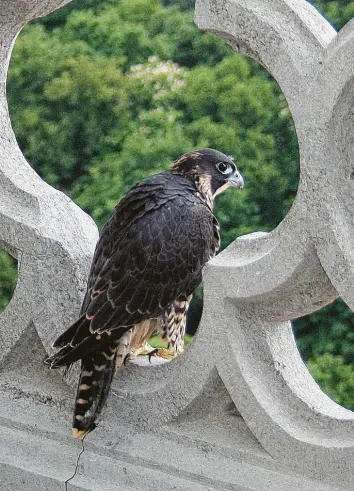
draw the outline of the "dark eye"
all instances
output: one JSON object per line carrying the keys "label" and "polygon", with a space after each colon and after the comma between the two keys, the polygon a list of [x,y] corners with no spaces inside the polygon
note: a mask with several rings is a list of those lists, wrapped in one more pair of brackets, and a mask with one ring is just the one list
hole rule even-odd
{"label": "dark eye", "polygon": [[223,174],[228,174],[232,172],[232,166],[228,163],[223,162],[219,162],[216,166],[219,171]]}

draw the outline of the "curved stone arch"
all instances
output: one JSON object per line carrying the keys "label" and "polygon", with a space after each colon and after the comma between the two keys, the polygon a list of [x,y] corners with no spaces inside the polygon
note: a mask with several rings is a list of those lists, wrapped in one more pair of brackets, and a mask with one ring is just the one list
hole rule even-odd
{"label": "curved stone arch", "polygon": [[[253,234],[237,240],[211,262],[205,273],[204,312],[195,342],[179,359],[155,372],[151,381],[149,369],[123,376],[121,391],[128,394],[124,404],[137,419],[147,406],[154,425],[159,419],[172,418],[187,406],[206,385],[215,383],[215,366],[235,404],[249,427],[267,451],[277,459],[310,476],[322,475],[329,479],[350,482],[353,469],[354,437],[354,414],[336,404],[323,394],[308,372],[300,357],[293,338],[289,320],[312,311],[346,293],[330,272],[333,263],[350,266],[349,262],[343,263],[343,253],[335,263],[332,257],[324,258],[327,244],[340,246],[338,239],[341,233],[351,237],[342,227],[335,241],[326,225],[338,223],[327,219],[326,198],[329,189],[325,180],[324,166],[330,151],[329,144],[322,147],[316,142],[333,142],[326,131],[326,121],[320,121],[325,105],[323,99],[336,100],[331,84],[326,80],[328,57],[336,45],[335,33],[329,24],[306,2],[198,1],[197,6],[197,22],[200,27],[222,36],[235,48],[239,47],[264,65],[277,80],[288,99],[298,133],[301,158],[300,185],[295,204],[281,224],[269,234]],[[289,21],[282,24],[275,21],[279,12]],[[317,90],[318,109],[312,102]],[[299,52],[308,54],[307,58],[297,56]],[[292,45],[285,41],[296,38]],[[332,83],[339,75],[332,74]],[[341,190],[334,194],[339,200]],[[128,389],[135,385],[136,392]],[[272,49],[271,57],[266,49]]]}
{"label": "curved stone arch", "polygon": [[301,117],[301,103],[299,96],[306,92],[315,74],[321,67],[325,47],[335,38],[336,32],[314,7],[305,0],[254,0],[250,2],[246,0],[196,0],[196,22],[199,28],[215,34],[225,39],[234,50],[247,55],[264,66],[273,76],[281,87],[288,102],[296,124],[297,117]]}
{"label": "curved stone arch", "polygon": [[1,2],[0,45],[0,179],[1,196],[0,205],[1,242],[3,247],[18,258],[19,270],[17,285],[10,303],[0,317],[0,363],[11,352],[29,326],[34,325],[46,350],[50,351],[52,343],[58,334],[77,314],[85,288],[85,283],[97,237],[97,228],[91,219],[65,195],[46,184],[27,163],[18,146],[11,125],[6,99],[6,76],[11,53],[16,38],[23,25],[30,20],[49,13],[68,1],[28,1]]}
{"label": "curved stone arch", "polygon": [[[297,202],[285,220],[271,234],[250,236],[234,243],[211,263],[206,275],[205,310],[196,341],[180,359],[155,371],[153,382],[149,370],[132,371],[132,376],[123,376],[121,391],[127,390],[127,397],[122,405],[131,409],[129,415],[138,419],[146,412],[152,417],[152,424],[174,416],[193,400],[204,385],[211,382],[214,363],[237,407],[257,438],[272,455],[312,477],[320,473],[330,479],[345,479],[349,483],[352,470],[353,443],[353,414],[335,404],[323,395],[309,375],[298,354],[287,319],[306,313],[334,299],[338,294],[325,272],[315,250],[328,243],[315,224],[322,218],[316,192],[327,189],[320,186],[317,169],[322,169],[321,160],[313,157],[314,147],[305,145],[314,130],[323,131],[315,114],[310,114],[305,108],[313,109],[310,93],[315,90],[316,84],[309,91],[309,84],[322,69],[325,57],[324,46],[333,40],[333,31],[320,16],[312,12],[313,18],[321,19],[320,40],[311,48],[307,41],[317,37],[308,32],[308,25],[300,24],[306,31],[298,37],[310,51],[314,48],[312,72],[308,70],[307,77],[295,76],[302,70],[287,65],[292,58],[285,58],[285,66],[265,64],[279,82],[289,101],[297,126],[302,154],[302,175]],[[207,25],[204,2],[199,2],[199,8],[203,10],[203,27],[215,31],[215,24],[233,46],[244,45],[250,33],[240,43],[237,32],[230,33],[230,9],[236,9],[242,2],[208,2],[211,6]],[[284,6],[287,16],[294,16],[292,25],[296,25],[299,13],[289,8],[290,2],[275,2],[268,5],[270,13],[267,17],[273,19],[271,8]],[[295,77],[296,93],[287,84],[288,77],[281,78],[286,69]],[[261,30],[252,39],[254,43],[248,54],[255,54],[257,38],[268,33]],[[264,27],[264,9],[254,9],[256,27],[259,13]],[[305,8],[307,15],[309,6],[303,2],[297,9]],[[260,50],[256,59],[263,61]],[[318,98],[320,107],[324,92]],[[215,322],[219,329],[212,329]],[[258,8],[260,2],[252,2]],[[129,390],[135,384],[136,391]],[[184,381],[176,382],[179,376]],[[248,1],[248,12],[252,9]]]}
{"label": "curved stone arch", "polygon": [[[311,130],[310,136],[314,146],[309,150],[310,158],[315,161],[314,155],[320,152],[326,156],[322,165],[318,164],[314,169],[313,178],[317,188],[317,202],[313,204],[322,211],[319,222],[314,221],[313,226],[317,236],[316,249],[322,264],[332,283],[350,308],[354,310],[354,244],[353,177],[354,138],[350,132],[350,126],[354,121],[354,105],[353,101],[354,91],[354,58],[353,54],[354,42],[353,20],[343,28],[328,48],[325,61],[321,70],[316,78],[309,94],[312,104],[312,109],[316,116],[318,123],[318,131]],[[327,192],[327,199],[321,204],[321,194]],[[327,228],[319,227],[317,223],[325,223]],[[322,90],[315,90],[320,86]]]}
{"label": "curved stone arch", "polygon": [[[324,230],[322,218],[330,216],[319,206],[318,191],[325,190],[320,157],[328,158],[320,144],[328,137],[326,149],[333,160],[331,142],[343,151],[341,131],[336,133],[343,99],[333,91],[332,106],[323,104],[323,94],[330,95],[329,72],[340,50],[351,43],[351,25],[337,37],[328,23],[304,0],[197,0],[197,19],[200,27],[222,36],[234,47],[260,61],[276,78],[289,102],[299,137],[302,169],[297,200],[285,219],[271,234],[253,234],[233,243],[209,265],[205,275],[205,307],[201,325],[192,346],[177,360],[153,369],[133,366],[120,375],[110,402],[109,421],[138,422],[151,426],[174,419],[208,387],[214,387],[220,377],[248,426],[271,455],[314,478],[320,473],[330,481],[350,482],[354,465],[353,414],[334,404],[319,391],[300,360],[287,320],[312,310],[342,294],[350,294],[350,282],[337,277],[333,268],[333,258],[326,249],[326,244],[336,244],[339,251],[349,252],[351,223],[346,214],[340,231],[348,240],[340,244],[337,236]],[[21,263],[18,287],[12,301],[0,318],[2,359],[10,352],[28,325],[33,322],[46,348],[78,308],[97,232],[91,220],[66,197],[43,183],[24,160],[11,129],[5,97],[6,70],[13,42],[23,23],[68,2],[45,1],[17,2],[3,2],[1,31],[4,41],[0,46],[0,181],[6,194],[0,204],[1,239],[10,251],[18,251]],[[35,282],[38,287],[36,294],[23,303],[27,292]],[[208,401],[217,407],[218,391]],[[308,144],[315,131],[315,122],[318,126],[314,145]],[[340,201],[340,193],[333,189],[335,198]],[[315,93],[319,84],[327,89]],[[349,87],[348,77],[341,86]],[[334,228],[335,218],[328,223]],[[351,258],[345,264],[350,269]]]}
{"label": "curved stone arch", "polygon": [[[220,303],[214,297],[225,298],[226,293],[237,298],[266,295],[269,304],[269,292],[294,283],[293,291],[298,291],[299,281],[294,281],[300,269],[303,275],[314,247],[303,221],[296,218],[303,213],[303,204],[298,198],[285,220],[271,233],[264,236],[259,234],[248,236],[246,240],[234,242],[213,261],[205,277],[205,305],[202,320],[195,340],[184,355],[168,366],[159,367],[143,394],[150,402],[150,407],[155,407],[153,401],[171,400],[171,390],[174,395],[170,417],[174,416],[193,400],[200,388],[209,380],[216,360],[223,354],[225,347],[218,340],[220,325],[216,334],[211,331],[216,318],[222,318],[222,313],[215,314],[215,306]],[[305,53],[320,66],[318,62],[323,56],[323,47],[333,39],[336,33],[317,11],[306,2],[301,2],[300,6],[291,2],[270,2],[216,1],[196,2],[197,25],[224,38],[235,48],[241,47],[241,51],[252,56],[269,70],[283,88],[293,112],[295,123],[301,127],[301,105],[299,101],[299,94],[306,91],[308,82],[314,76],[310,71],[310,61],[299,55],[298,47],[301,43],[300,54]],[[291,307],[283,304],[283,314],[286,320],[312,311],[314,302],[325,304],[339,296],[324,273],[318,259],[312,255],[311,264],[307,278],[302,278],[301,282],[312,281],[311,301],[306,295],[294,296],[298,305],[291,299]],[[131,378],[125,374],[119,382],[129,392],[128,386],[137,388],[136,398],[131,390],[128,398],[136,408],[141,402],[141,388],[137,380],[138,375],[134,370]],[[292,242],[299,236],[303,238],[291,255],[285,254]],[[183,373],[183,388],[176,386],[177,373]],[[255,268],[259,268],[257,283],[252,280]],[[274,22],[279,14],[285,22]],[[157,406],[151,413],[159,414]],[[234,278],[229,283],[224,276]],[[148,368],[143,378],[150,376]],[[143,413],[145,399],[140,408]],[[293,40],[289,48],[289,39]],[[188,371],[182,368],[188,365]],[[215,274],[210,273],[215,267]],[[240,268],[242,273],[240,281]]]}
{"label": "curved stone arch", "polygon": [[[270,454],[312,476],[319,474],[332,478],[350,481],[354,448],[354,414],[334,404],[321,392],[309,375],[297,351],[288,320],[311,311],[341,295],[351,305],[353,296],[353,217],[351,212],[353,201],[348,171],[343,172],[344,165],[339,151],[335,154],[333,147],[343,152],[343,144],[353,147],[353,140],[344,142],[337,130],[342,129],[340,103],[348,98],[348,89],[353,78],[352,68],[353,48],[352,25],[348,25],[335,39],[332,27],[306,2],[278,1],[199,1],[197,5],[197,22],[199,27],[223,36],[235,50],[239,48],[264,65],[276,79],[288,100],[297,130],[300,150],[300,185],[295,204],[283,222],[269,236],[248,236],[235,242],[212,262],[208,271],[208,281],[220,291],[225,303],[213,305],[222,321],[226,352],[221,363],[217,360],[218,370],[238,409],[257,438]],[[330,186],[328,168],[334,169]],[[311,456],[311,465],[301,455]]]}

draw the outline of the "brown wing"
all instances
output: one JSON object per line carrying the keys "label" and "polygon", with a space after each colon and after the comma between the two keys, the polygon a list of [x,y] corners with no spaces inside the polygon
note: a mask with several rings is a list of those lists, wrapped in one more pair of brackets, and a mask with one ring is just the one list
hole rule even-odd
{"label": "brown wing", "polygon": [[[186,204],[182,196],[177,196],[144,215],[129,225],[120,239],[114,243],[110,254],[98,259],[102,266],[90,289],[90,300],[87,305],[86,313],[91,322],[90,331],[100,333],[104,331],[137,324],[146,319],[161,315],[169,304],[181,295],[188,296],[200,282],[202,268],[214,253],[213,216],[208,208],[196,199],[193,204]],[[115,231],[109,230],[107,236],[112,237]]]}
{"label": "brown wing", "polygon": [[120,337],[130,328],[147,319],[161,316],[169,304],[179,297],[189,297],[201,280],[201,272],[204,265],[214,254],[218,246],[217,239],[214,235],[215,219],[209,208],[195,194],[195,189],[188,179],[167,172],[156,175],[134,187],[119,204],[111,217],[104,227],[95,252],[88,284],[88,290],[84,301],[80,320],[68,329],[56,342],[56,346],[63,346],[62,351],[57,353],[52,361],[52,366],[58,366],[72,362]]}

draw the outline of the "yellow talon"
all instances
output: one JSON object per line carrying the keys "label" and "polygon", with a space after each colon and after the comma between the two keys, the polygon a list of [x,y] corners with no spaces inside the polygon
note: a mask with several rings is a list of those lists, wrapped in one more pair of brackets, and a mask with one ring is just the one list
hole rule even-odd
{"label": "yellow talon", "polygon": [[149,355],[153,350],[154,352],[154,348],[152,347],[147,343],[145,343],[145,344],[136,349],[132,349],[130,353],[129,360],[133,360],[138,356]]}
{"label": "yellow talon", "polygon": [[176,357],[177,354],[175,350],[174,349],[160,348],[156,350],[153,350],[156,352],[152,353],[152,356],[157,356],[166,359],[170,360]]}

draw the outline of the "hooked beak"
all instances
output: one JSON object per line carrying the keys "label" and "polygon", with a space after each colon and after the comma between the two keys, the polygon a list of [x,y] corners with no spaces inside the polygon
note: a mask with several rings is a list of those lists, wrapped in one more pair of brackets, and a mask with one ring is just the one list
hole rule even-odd
{"label": "hooked beak", "polygon": [[239,172],[236,172],[235,174],[231,176],[227,179],[227,183],[234,187],[241,189],[244,187],[244,182],[243,178]]}

